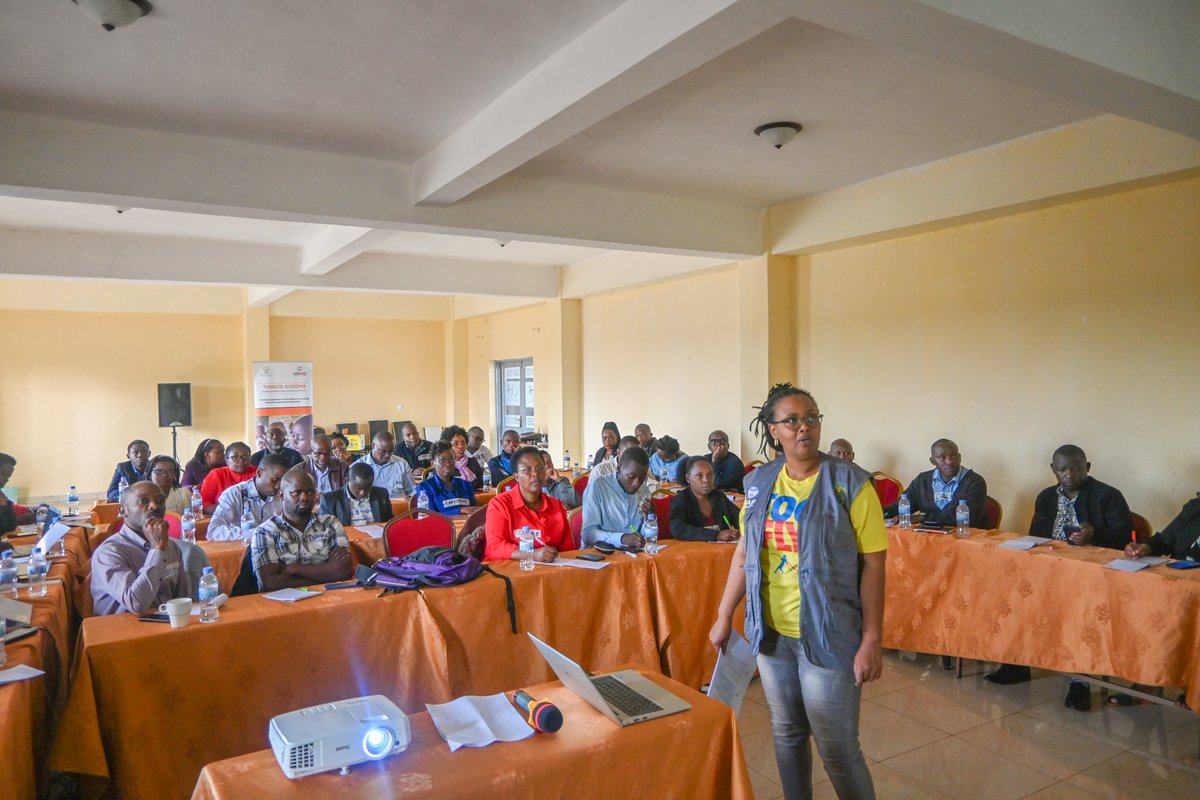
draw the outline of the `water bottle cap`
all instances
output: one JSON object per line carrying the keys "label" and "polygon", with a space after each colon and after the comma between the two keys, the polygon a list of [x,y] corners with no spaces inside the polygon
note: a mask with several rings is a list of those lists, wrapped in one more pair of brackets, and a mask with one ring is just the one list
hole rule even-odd
{"label": "water bottle cap", "polygon": [[652,513],[648,515],[649,522],[650,521],[656,521],[656,514]]}
{"label": "water bottle cap", "polygon": [[206,575],[209,574],[213,574],[214,568],[210,566],[202,568],[202,574]]}
{"label": "water bottle cap", "polygon": [[39,546],[35,546],[32,552],[35,554],[41,554],[43,549]]}
{"label": "water bottle cap", "polygon": [[5,550],[0,556],[6,559],[12,558],[13,552],[12,550]]}
{"label": "water bottle cap", "polygon": [[907,499],[907,495],[906,493],[902,493],[901,496],[902,499]]}

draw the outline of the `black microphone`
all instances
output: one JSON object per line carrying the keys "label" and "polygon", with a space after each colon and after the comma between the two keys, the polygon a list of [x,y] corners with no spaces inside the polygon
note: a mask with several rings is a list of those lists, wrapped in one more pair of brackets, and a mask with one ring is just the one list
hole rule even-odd
{"label": "black microphone", "polygon": [[560,710],[553,704],[547,701],[540,701],[536,700],[524,690],[518,690],[513,698],[518,707],[526,713],[528,724],[537,731],[552,733],[556,732],[563,726],[563,716]]}

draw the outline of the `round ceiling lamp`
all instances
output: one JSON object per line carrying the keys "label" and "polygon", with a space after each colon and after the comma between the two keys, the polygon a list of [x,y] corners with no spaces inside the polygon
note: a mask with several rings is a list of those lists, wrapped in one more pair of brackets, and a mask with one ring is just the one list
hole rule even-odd
{"label": "round ceiling lamp", "polygon": [[778,150],[793,139],[802,129],[802,125],[795,122],[784,121],[763,124],[754,129],[754,133]]}
{"label": "round ceiling lamp", "polygon": [[71,0],[78,5],[85,14],[105,30],[110,32],[119,27],[123,27],[131,24],[151,11],[152,7],[149,0]]}

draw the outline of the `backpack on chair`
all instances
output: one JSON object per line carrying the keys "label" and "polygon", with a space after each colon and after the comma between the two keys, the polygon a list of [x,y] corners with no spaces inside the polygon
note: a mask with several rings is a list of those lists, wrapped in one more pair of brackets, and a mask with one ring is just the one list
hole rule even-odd
{"label": "backpack on chair", "polygon": [[516,614],[511,581],[507,576],[499,574],[475,557],[462,554],[451,548],[438,546],[427,546],[416,550],[406,556],[385,558],[373,563],[370,576],[359,575],[364,587],[380,587],[384,590],[381,595],[421,589],[454,586],[470,582],[486,572],[504,581],[506,589],[506,600],[512,633],[517,634]]}

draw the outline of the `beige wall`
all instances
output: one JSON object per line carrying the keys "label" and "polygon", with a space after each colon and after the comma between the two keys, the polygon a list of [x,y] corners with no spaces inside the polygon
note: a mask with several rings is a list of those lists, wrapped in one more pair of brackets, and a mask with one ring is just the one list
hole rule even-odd
{"label": "beige wall", "polygon": [[366,422],[371,419],[412,419],[420,425],[441,425],[446,411],[446,361],[444,353],[444,323],[377,319],[332,319],[274,316],[270,317],[270,359],[279,360],[313,361],[315,424],[330,429],[339,422]]}
{"label": "beige wall", "polygon": [[226,442],[244,435],[241,319],[237,317],[166,314],[8,310],[4,312],[4,378],[0,380],[0,448],[16,457],[19,463],[12,483],[26,497],[64,494],[73,481],[84,495],[106,490],[114,465],[125,458],[125,446],[134,438],[147,439],[154,453],[171,453],[170,430],[157,428],[157,382],[185,382],[192,383],[194,427],[179,429],[180,460],[188,459],[201,439],[214,435]]}
{"label": "beige wall", "polygon": [[723,427],[734,439],[750,420],[740,404],[738,272],[733,269],[582,300],[583,358],[583,442],[586,455],[599,449],[601,427],[606,420],[615,421],[623,434],[632,434],[635,424],[647,421],[657,435],[668,434],[678,439],[686,453],[706,453],[708,432]]}
{"label": "beige wall", "polygon": [[1200,180],[1193,179],[898,239],[799,258],[795,304],[811,321],[799,351],[799,373],[826,413],[823,439],[851,438],[863,467],[885,470],[906,482],[927,465],[929,442],[943,435],[958,441],[966,463],[988,479],[990,493],[1005,506],[1004,528],[1022,529],[1028,525],[1036,492],[1054,482],[1047,466],[1054,447],[1072,441],[1088,451],[1094,477],[1121,488],[1132,507],[1161,529],[1200,487],[1200,354]]}

